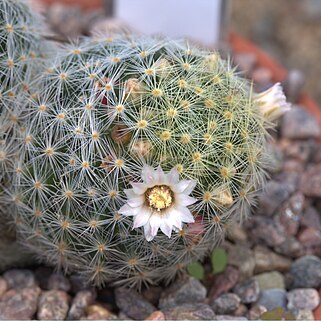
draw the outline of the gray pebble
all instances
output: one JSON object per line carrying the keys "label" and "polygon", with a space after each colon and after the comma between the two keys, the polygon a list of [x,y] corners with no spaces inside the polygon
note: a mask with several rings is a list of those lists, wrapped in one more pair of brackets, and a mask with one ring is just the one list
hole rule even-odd
{"label": "gray pebble", "polygon": [[195,303],[204,301],[206,297],[207,291],[205,287],[196,279],[190,276],[184,276],[176,281],[169,287],[162,292],[159,303],[159,308],[162,309],[171,307],[185,303]]}
{"label": "gray pebble", "polygon": [[282,136],[286,138],[293,139],[319,138],[321,133],[319,125],[317,121],[313,115],[309,113],[303,108],[299,106],[293,106],[291,110],[284,115],[281,128]]}
{"label": "gray pebble", "polygon": [[51,290],[60,290],[62,291],[69,292],[71,288],[71,284],[67,277],[66,277],[61,273],[54,273],[49,277],[48,282],[48,289]]}
{"label": "gray pebble", "polygon": [[3,276],[7,283],[9,288],[19,289],[24,288],[34,287],[37,285],[36,282],[35,277],[32,271],[23,269],[14,269],[8,271],[3,274]]}
{"label": "gray pebble", "polygon": [[115,297],[118,308],[131,318],[136,319],[144,319],[149,316],[152,312],[156,311],[156,308],[141,295],[141,294],[134,290],[121,287],[115,290]]}
{"label": "gray pebble", "polygon": [[231,314],[235,312],[239,306],[241,301],[239,297],[239,296],[233,293],[227,293],[222,295],[211,303],[211,306],[215,313],[224,315],[227,314]]}
{"label": "gray pebble", "polygon": [[233,292],[239,296],[241,300],[242,303],[247,304],[256,302],[258,299],[260,294],[260,290],[259,285],[256,279],[255,278],[251,278],[242,283],[237,285],[233,290]]}
{"label": "gray pebble", "polygon": [[280,308],[281,307],[286,308],[287,304],[287,294],[285,290],[281,289],[268,289],[262,291],[259,299],[257,303],[258,305],[262,305],[263,306],[269,311],[270,311],[276,308]]}
{"label": "gray pebble", "polygon": [[96,291],[93,289],[89,290],[83,290],[77,293],[72,302],[71,305],[67,318],[70,320],[74,320],[78,319],[82,316],[83,316],[86,309],[86,308],[94,302],[96,298]]}
{"label": "gray pebble", "polygon": [[215,314],[211,308],[211,307],[206,304],[200,303],[197,303],[193,304],[185,304],[166,309],[162,311],[164,313],[166,321],[167,320],[214,320],[216,319]]}
{"label": "gray pebble", "polygon": [[295,261],[292,265],[290,271],[290,275],[292,280],[291,285],[291,289],[298,288],[314,288],[319,289],[321,285],[321,259],[317,257],[313,256],[303,256]]}
{"label": "gray pebble", "polygon": [[314,310],[319,304],[320,302],[320,298],[318,293],[319,292],[314,289],[295,289],[287,293],[288,304],[287,305],[288,309],[310,310]]}

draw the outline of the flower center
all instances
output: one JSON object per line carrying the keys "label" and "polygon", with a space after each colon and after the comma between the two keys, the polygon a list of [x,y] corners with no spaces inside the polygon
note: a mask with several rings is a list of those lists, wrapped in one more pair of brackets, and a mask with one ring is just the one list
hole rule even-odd
{"label": "flower center", "polygon": [[171,206],[173,202],[173,193],[169,187],[165,185],[157,185],[153,187],[148,189],[147,190],[145,194],[145,195],[148,206],[159,211],[160,211],[167,208]]}

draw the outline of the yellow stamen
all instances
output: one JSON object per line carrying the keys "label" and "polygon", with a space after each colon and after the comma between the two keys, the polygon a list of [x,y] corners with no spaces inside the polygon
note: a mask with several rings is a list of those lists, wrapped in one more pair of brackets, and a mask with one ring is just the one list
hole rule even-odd
{"label": "yellow stamen", "polygon": [[157,185],[153,187],[148,189],[145,194],[146,201],[148,206],[159,211],[160,211],[167,208],[171,206],[173,202],[174,196],[172,191],[168,186],[164,185]]}

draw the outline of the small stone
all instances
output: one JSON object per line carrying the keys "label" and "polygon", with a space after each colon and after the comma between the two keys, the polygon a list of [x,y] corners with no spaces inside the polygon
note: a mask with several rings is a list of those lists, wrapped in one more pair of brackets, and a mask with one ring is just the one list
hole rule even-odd
{"label": "small stone", "polygon": [[303,256],[295,261],[292,265],[290,270],[290,274],[292,278],[291,288],[320,288],[321,284],[321,259],[317,257],[313,256]]}
{"label": "small stone", "polygon": [[227,238],[235,242],[241,243],[245,243],[247,240],[247,235],[245,230],[241,225],[237,224],[231,224],[228,228],[226,232],[227,232]]}
{"label": "small stone", "polygon": [[142,294],[145,298],[148,301],[152,304],[156,306],[157,306],[161,295],[164,290],[159,286],[151,286],[143,290]]}
{"label": "small stone", "polygon": [[19,289],[23,288],[34,287],[37,285],[35,279],[35,277],[32,271],[28,270],[20,269],[15,269],[7,271],[3,275],[3,276],[6,281],[9,288]]}
{"label": "small stone", "polygon": [[270,83],[272,79],[273,75],[271,70],[268,68],[263,67],[259,67],[255,69],[252,74],[252,78],[254,83],[263,84]]}
{"label": "small stone", "polygon": [[293,106],[290,111],[285,114],[283,118],[281,129],[282,136],[286,138],[293,139],[302,139],[315,138],[319,138],[320,134],[320,128],[318,123],[314,116],[309,113],[304,109],[298,106]]}
{"label": "small stone", "polygon": [[8,287],[7,281],[2,277],[0,277],[0,301],[2,296],[6,291],[7,291]]}
{"label": "small stone", "polygon": [[304,166],[300,161],[292,159],[288,159],[290,160],[285,160],[282,165],[282,170],[286,172],[291,172],[302,173],[304,170]]}
{"label": "small stone", "polygon": [[52,268],[44,266],[38,266],[34,271],[36,282],[40,288],[44,290],[48,290],[48,280],[51,275],[53,272]]}
{"label": "small stone", "polygon": [[26,288],[20,288],[12,289],[8,291],[2,296],[0,304],[0,319],[5,320],[9,319],[22,320],[31,320],[36,312],[37,308],[38,298],[41,292],[40,287],[30,287]]}
{"label": "small stone", "polygon": [[216,315],[215,320],[220,320],[222,321],[227,320],[244,321],[249,320],[245,317],[228,315]]}
{"label": "small stone", "polygon": [[205,287],[196,279],[190,276],[186,275],[175,282],[168,288],[163,291],[160,298],[159,304],[159,308],[163,309],[175,306],[176,305],[180,305],[184,303],[195,303],[204,301],[206,297],[207,291]]}
{"label": "small stone", "polygon": [[237,267],[239,271],[240,279],[241,280],[247,279],[253,275],[253,273],[255,266],[255,261],[253,253],[253,251],[247,247],[240,245],[236,245],[231,247],[230,247],[228,251],[228,258],[229,264],[230,264]]}
{"label": "small stone", "polygon": [[310,227],[314,228],[318,230],[321,230],[321,219],[320,215],[316,209],[313,207],[311,206],[307,208],[304,213],[300,218],[300,223],[302,227]]}
{"label": "small stone", "polygon": [[233,292],[237,294],[240,298],[242,303],[247,304],[256,302],[258,299],[260,294],[260,290],[258,281],[254,278],[251,278],[238,285],[233,289]]}
{"label": "small stone", "polygon": [[249,310],[247,314],[247,318],[250,320],[258,320],[262,317],[260,316],[267,311],[266,307],[262,305],[255,305]]}
{"label": "small stone", "polygon": [[256,216],[251,219],[251,226],[249,230],[250,238],[251,236],[252,241],[258,244],[263,243],[269,247],[273,247],[282,244],[286,239],[286,235],[284,227],[276,222],[272,218],[261,216]]}
{"label": "small stone", "polygon": [[66,277],[61,273],[55,273],[51,275],[50,276],[48,280],[48,290],[59,290],[67,292],[69,292],[71,288],[71,286],[70,282],[67,277]]}
{"label": "small stone", "polygon": [[248,310],[247,306],[244,304],[240,304],[236,310],[234,311],[233,315],[237,317],[244,316],[247,314]]}
{"label": "small stone", "polygon": [[90,290],[90,286],[89,288],[88,283],[86,280],[82,275],[77,274],[73,274],[69,276],[69,280],[71,284],[71,292],[75,294],[83,290]]}
{"label": "small stone", "polygon": [[286,235],[291,236],[295,236],[299,228],[299,218],[302,214],[304,207],[305,202],[305,198],[303,194],[299,192],[297,192],[290,197],[288,201],[286,201],[281,210],[279,214],[275,217],[275,221],[283,226],[285,231]]}
{"label": "small stone", "polygon": [[166,320],[215,320],[215,314],[211,308],[211,307],[206,304],[200,303],[197,303],[193,304],[185,304],[177,306],[164,310],[163,311]]}
{"label": "small stone", "polygon": [[144,319],[149,316],[153,312],[157,309],[150,303],[140,294],[134,290],[120,287],[115,290],[115,297],[118,308],[131,318],[136,319]]}
{"label": "small stone", "polygon": [[302,89],[304,86],[305,81],[303,73],[299,70],[294,69],[289,71],[286,79],[283,85],[285,94],[286,94],[287,100],[293,103],[297,103],[300,96],[302,92]]}
{"label": "small stone", "polygon": [[66,317],[70,320],[74,320],[78,319],[82,316],[84,315],[85,311],[89,305],[91,305],[95,300],[97,295],[95,289],[90,289],[92,290],[83,290],[77,293],[72,302],[71,305],[70,309],[68,313],[68,317]]}
{"label": "small stone", "polygon": [[[313,311],[315,320],[321,320],[321,302],[318,307]],[[319,289],[319,296],[321,299],[321,289]]]}
{"label": "small stone", "polygon": [[289,310],[293,309],[308,310],[313,310],[319,305],[320,301],[320,299],[318,291],[314,289],[295,289],[287,293],[288,304],[287,306]]}
{"label": "small stone", "polygon": [[286,154],[286,158],[290,159],[288,158],[294,159],[300,162],[304,167],[309,163],[316,163],[318,162],[314,160],[318,157],[318,153],[320,150],[320,146],[318,142],[314,139],[313,138],[306,140],[296,140],[298,141],[289,140],[289,145],[285,152]]}
{"label": "small stone", "polygon": [[310,166],[307,170],[302,176],[300,184],[300,188],[301,190],[306,196],[311,197],[321,197],[321,164]]}
{"label": "small stone", "polygon": [[257,281],[261,290],[272,289],[284,289],[285,285],[284,276],[280,273],[276,271],[271,271],[273,272],[268,272],[259,274],[254,277]]}
{"label": "small stone", "polygon": [[165,320],[165,316],[163,312],[159,310],[155,311],[148,316],[145,320],[156,321],[163,321]]}
{"label": "small stone", "polygon": [[286,291],[282,289],[268,289],[262,291],[259,299],[257,303],[259,305],[263,306],[268,310],[266,311],[270,311],[274,309],[282,307],[282,308],[286,308],[287,302]]}
{"label": "small stone", "polygon": [[214,282],[213,283],[210,289],[208,297],[211,299],[215,299],[219,297],[222,294],[227,292],[233,288],[237,283],[239,279],[239,273],[238,269],[235,268],[229,265],[228,265],[225,270],[225,271],[215,276]]}
{"label": "small stone", "polygon": [[304,321],[311,320],[317,320],[319,319],[315,319],[313,312],[309,310],[297,310],[293,312],[296,319],[297,320],[306,320]]}
{"label": "small stone", "polygon": [[315,251],[320,251],[321,241],[321,232],[318,230],[312,227],[308,227],[300,231],[297,237],[298,241],[302,244],[304,248],[313,249],[317,250]]}
{"label": "small stone", "polygon": [[67,315],[69,307],[69,297],[66,292],[62,291],[54,290],[49,290],[51,291],[46,291],[41,294],[38,305],[38,309],[37,318],[40,320],[64,320]]}
{"label": "small stone", "polygon": [[117,320],[118,318],[115,314],[111,313],[108,309],[103,306],[99,304],[94,304],[87,307],[86,312],[86,317],[81,319],[92,320]]}
{"label": "small stone", "polygon": [[267,248],[259,245],[254,248],[255,266],[254,274],[255,273],[256,274],[264,272],[277,271],[281,272],[285,272],[289,270],[292,262],[291,260],[275,253]]}
{"label": "small stone", "polygon": [[[285,181],[280,181],[271,180],[266,183],[263,194],[262,192],[259,198],[258,213],[264,215],[270,216],[274,215],[276,211],[289,197],[292,191],[292,187]],[[270,201],[273,200],[273,202]]]}
{"label": "small stone", "polygon": [[239,297],[236,294],[232,293],[226,293],[224,294],[223,294],[212,302],[211,305],[212,308],[216,314],[233,314],[235,311],[239,306],[241,301]]}
{"label": "small stone", "polygon": [[274,250],[278,253],[284,256],[287,256],[293,258],[297,258],[302,256],[304,252],[303,245],[302,247],[301,243],[296,240],[296,238],[292,237],[288,237],[284,242],[279,245],[274,247]]}

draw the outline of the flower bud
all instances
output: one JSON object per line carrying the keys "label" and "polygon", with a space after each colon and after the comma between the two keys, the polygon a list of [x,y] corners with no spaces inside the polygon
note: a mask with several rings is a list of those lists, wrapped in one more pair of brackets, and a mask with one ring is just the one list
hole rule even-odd
{"label": "flower bud", "polygon": [[291,105],[286,102],[286,98],[283,92],[282,86],[278,83],[277,83],[267,90],[261,93],[255,95],[254,101],[258,103],[260,110],[266,119],[271,122],[275,121],[279,118],[285,113],[291,109]]}

